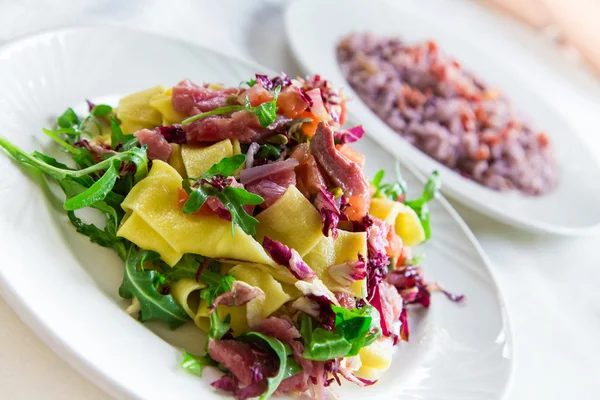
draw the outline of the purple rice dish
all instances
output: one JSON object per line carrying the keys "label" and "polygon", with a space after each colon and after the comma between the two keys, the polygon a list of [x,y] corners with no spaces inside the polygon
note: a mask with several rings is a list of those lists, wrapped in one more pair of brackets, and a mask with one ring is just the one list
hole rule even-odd
{"label": "purple rice dish", "polygon": [[547,133],[535,131],[516,114],[510,102],[496,90],[488,87],[468,72],[463,70],[458,62],[440,52],[434,41],[411,46],[394,37],[377,37],[369,33],[353,33],[338,42],[337,56],[341,69],[350,85],[366,105],[406,140],[433,158],[464,176],[492,189],[501,191],[516,190],[529,195],[542,195],[551,191],[558,183],[558,167],[552,146]]}

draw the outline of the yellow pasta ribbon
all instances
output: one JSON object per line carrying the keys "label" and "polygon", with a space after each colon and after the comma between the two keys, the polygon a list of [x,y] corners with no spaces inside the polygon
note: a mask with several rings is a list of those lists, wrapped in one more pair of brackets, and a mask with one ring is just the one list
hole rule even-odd
{"label": "yellow pasta ribbon", "polygon": [[[156,159],[147,177],[134,186],[122,204],[122,208],[127,212],[135,213],[174,250],[181,255],[188,253],[197,254],[212,258],[226,258],[268,265],[274,264],[260,244],[235,224],[235,236],[232,235],[232,223],[214,215],[184,214],[179,206],[178,197],[178,190],[181,186],[181,177],[173,167],[166,163]],[[138,230],[122,231],[121,227],[117,234],[139,245],[140,239],[139,235],[135,234]],[[172,266],[178,261],[167,256],[163,251],[158,251],[165,262]],[[156,248],[160,247],[157,243]]]}
{"label": "yellow pasta ribbon", "polygon": [[257,233],[256,238],[261,244],[265,236],[282,243],[289,247],[294,248],[302,257],[310,252],[313,247],[324,237],[322,233],[322,221],[319,213],[315,208],[301,193],[296,187],[292,185],[287,190],[281,198],[268,208],[256,216],[259,223],[256,228]]}

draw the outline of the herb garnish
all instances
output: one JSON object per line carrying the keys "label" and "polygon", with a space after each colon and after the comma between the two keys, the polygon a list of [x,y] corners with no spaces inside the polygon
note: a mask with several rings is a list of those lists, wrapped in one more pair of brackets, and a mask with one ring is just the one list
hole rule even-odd
{"label": "herb garnish", "polygon": [[226,106],[202,113],[198,114],[183,121],[181,125],[186,125],[203,118],[214,115],[220,115],[244,110],[256,115],[262,127],[267,127],[275,121],[276,117],[277,107],[276,102],[281,89],[279,85],[274,91],[272,101],[263,103],[253,108],[247,96],[244,102],[246,102],[245,106],[237,105]]}
{"label": "herb garnish", "polygon": [[182,185],[190,197],[185,203],[183,207],[183,212],[187,214],[197,212],[204,204],[209,197],[213,196],[220,200],[224,207],[230,212],[232,223],[232,235],[235,235],[235,223],[246,233],[250,235],[255,235],[255,225],[258,224],[258,220],[248,214],[243,207],[245,205],[257,205],[262,203],[264,199],[257,195],[249,192],[244,189],[233,187],[227,183],[226,178],[231,175],[245,163],[245,155],[240,154],[229,158],[224,158],[218,163],[214,165],[204,174],[197,178],[188,178],[183,180]]}
{"label": "herb garnish", "polygon": [[119,289],[120,296],[127,299],[131,299],[135,296],[138,300],[141,308],[140,313],[140,320],[143,322],[152,319],[157,319],[165,322],[172,330],[188,321],[189,317],[183,309],[173,298],[171,294],[163,294],[159,292],[159,286],[164,283],[164,277],[156,270],[144,270],[144,262],[160,262],[160,255],[156,252],[144,250],[136,250],[135,246],[131,245],[127,255],[123,281]]}
{"label": "herb garnish", "polygon": [[405,200],[407,186],[400,173],[398,164],[396,164],[396,169],[397,181],[393,183],[382,183],[385,172],[383,169],[378,171],[373,179],[372,183],[376,190],[373,197],[386,197],[395,201],[399,201],[413,209],[419,218],[424,230],[426,239],[431,237],[430,217],[429,212],[428,203],[438,196],[441,185],[438,171],[433,171],[424,187],[421,197],[414,200]]}

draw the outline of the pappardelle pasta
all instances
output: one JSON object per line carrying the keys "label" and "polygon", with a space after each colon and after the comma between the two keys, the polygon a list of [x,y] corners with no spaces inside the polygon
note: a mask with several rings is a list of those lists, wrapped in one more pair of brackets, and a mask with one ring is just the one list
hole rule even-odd
{"label": "pappardelle pasta", "polygon": [[[215,84],[196,85],[186,79],[169,89],[159,86],[123,97],[116,107],[88,102],[89,114],[82,118],[70,108],[58,118],[56,129],[43,131],[71,157],[70,166],[36,151],[28,154],[2,137],[0,144],[17,162],[36,168],[59,185],[67,197],[63,206],[73,226],[93,242],[116,251],[126,264],[119,295],[132,301],[126,311],[143,321],[160,320],[174,329],[190,321],[207,334],[205,355],[184,354],[183,368],[200,375],[205,367],[217,367],[225,374],[211,385],[240,399],[277,394],[303,394],[324,398],[332,383],[340,383],[340,376],[361,387],[374,384],[391,363],[391,347],[410,338],[407,313],[411,305],[429,307],[431,293],[440,291],[456,302],[463,298],[443,291],[438,284],[427,282],[410,248],[430,238],[428,202],[436,196],[440,183],[433,172],[419,198],[407,201],[405,186],[399,174],[396,182],[384,183],[382,170],[369,183],[363,172],[365,157],[350,146],[365,134],[361,126],[345,129],[345,98],[322,77],[289,79],[285,74],[272,78],[260,75],[233,88]],[[76,212],[84,208],[93,208],[107,217],[104,228],[87,222]]]}

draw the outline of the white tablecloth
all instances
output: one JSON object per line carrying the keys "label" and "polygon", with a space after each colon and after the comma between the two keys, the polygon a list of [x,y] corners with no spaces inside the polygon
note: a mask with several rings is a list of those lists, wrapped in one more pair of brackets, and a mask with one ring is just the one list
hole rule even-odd
{"label": "white tablecloth", "polygon": [[[457,205],[458,210],[478,238],[494,264],[494,271],[506,300],[510,320],[513,328],[516,368],[510,398],[520,400],[543,399],[600,399],[600,289],[600,237],[569,239],[528,234],[500,224]],[[184,39],[255,60],[277,70],[284,70],[293,75],[299,72],[287,49],[280,9],[285,0],[158,1],[87,0],[69,2],[56,0],[34,1],[0,0],[0,42],[50,27],[96,23],[123,24]],[[83,378],[42,343],[0,298],[0,397],[8,399],[107,399],[107,395]],[[595,126],[589,126],[589,141],[600,154],[600,141]]]}

